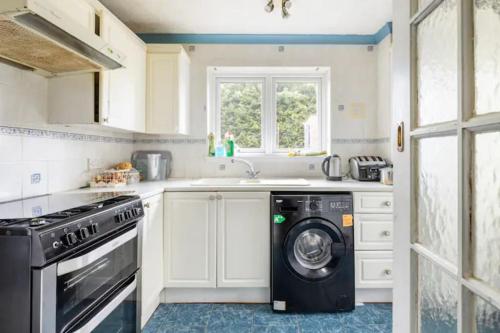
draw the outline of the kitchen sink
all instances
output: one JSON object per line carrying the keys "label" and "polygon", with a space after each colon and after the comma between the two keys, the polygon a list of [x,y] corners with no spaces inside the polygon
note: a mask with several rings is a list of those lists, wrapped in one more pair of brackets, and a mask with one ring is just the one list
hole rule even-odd
{"label": "kitchen sink", "polygon": [[295,178],[287,179],[281,178],[269,179],[265,179],[233,178],[205,178],[194,181],[190,184],[193,186],[307,186],[311,184],[307,180],[300,178]]}

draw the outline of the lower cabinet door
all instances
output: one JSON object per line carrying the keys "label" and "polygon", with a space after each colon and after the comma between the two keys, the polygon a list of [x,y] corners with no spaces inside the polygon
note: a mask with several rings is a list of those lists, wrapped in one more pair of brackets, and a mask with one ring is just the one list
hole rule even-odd
{"label": "lower cabinet door", "polygon": [[216,287],[216,193],[210,192],[186,192],[182,193],[165,193],[165,201],[164,256],[165,260],[164,281],[164,287],[186,287],[207,288]]}
{"label": "lower cabinet door", "polygon": [[392,288],[392,275],[393,255],[392,251],[355,251],[355,277],[356,275],[355,284],[356,288]]}
{"label": "lower cabinet door", "polygon": [[217,193],[218,216],[217,229],[217,287],[269,287],[270,269],[270,193],[250,192],[243,193],[233,192]]}
{"label": "lower cabinet door", "polygon": [[159,304],[160,298],[160,294],[163,288],[163,194],[160,194],[144,200],[144,208],[145,216],[143,220],[142,235],[141,292],[141,327],[144,326]]}

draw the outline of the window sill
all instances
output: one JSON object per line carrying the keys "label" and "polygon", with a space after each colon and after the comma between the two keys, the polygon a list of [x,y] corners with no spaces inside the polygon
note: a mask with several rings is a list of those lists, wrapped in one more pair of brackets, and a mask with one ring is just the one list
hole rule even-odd
{"label": "window sill", "polygon": [[232,158],[236,158],[248,160],[253,161],[292,161],[315,162],[320,161],[327,157],[327,155],[323,156],[299,156],[289,157],[287,153],[279,154],[274,154],[252,153],[245,153],[241,154],[231,157],[214,157],[206,156],[204,160],[211,161],[223,162],[228,161],[229,163]]}

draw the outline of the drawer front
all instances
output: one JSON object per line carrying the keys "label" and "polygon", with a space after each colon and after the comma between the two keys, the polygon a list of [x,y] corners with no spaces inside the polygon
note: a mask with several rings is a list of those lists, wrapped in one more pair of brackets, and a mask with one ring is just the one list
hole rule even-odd
{"label": "drawer front", "polygon": [[377,251],[369,252],[357,251],[355,255],[356,265],[355,273],[356,279],[355,284],[357,288],[392,288],[392,274],[393,258],[392,251]]}
{"label": "drawer front", "polygon": [[392,250],[393,246],[393,218],[392,214],[355,214],[354,224],[355,240],[355,250]]}
{"label": "drawer front", "polygon": [[372,193],[366,192],[359,192],[354,194],[354,213],[392,213],[393,209],[393,197],[392,193],[384,193],[376,192]]}

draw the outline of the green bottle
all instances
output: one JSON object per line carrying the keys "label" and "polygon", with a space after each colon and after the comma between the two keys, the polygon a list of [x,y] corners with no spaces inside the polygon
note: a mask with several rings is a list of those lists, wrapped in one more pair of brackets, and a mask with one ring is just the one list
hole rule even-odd
{"label": "green bottle", "polygon": [[230,130],[225,133],[225,143],[224,141],[226,152],[226,156],[229,157],[233,157],[234,155],[234,137]]}
{"label": "green bottle", "polygon": [[208,136],[209,147],[208,148],[208,156],[213,157],[215,156],[215,135],[211,132]]}

